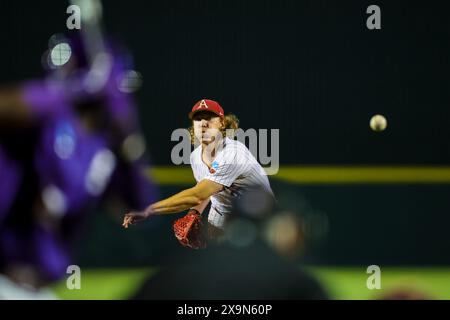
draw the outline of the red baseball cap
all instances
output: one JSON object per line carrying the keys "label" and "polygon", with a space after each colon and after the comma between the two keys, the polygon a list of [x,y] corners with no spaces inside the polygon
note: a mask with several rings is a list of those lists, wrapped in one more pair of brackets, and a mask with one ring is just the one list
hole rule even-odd
{"label": "red baseball cap", "polygon": [[215,113],[217,115],[222,118],[224,117],[224,111],[223,109],[218,102],[212,100],[206,99],[202,99],[195,104],[189,114],[189,118],[192,119],[193,115],[198,112],[201,111],[207,111]]}

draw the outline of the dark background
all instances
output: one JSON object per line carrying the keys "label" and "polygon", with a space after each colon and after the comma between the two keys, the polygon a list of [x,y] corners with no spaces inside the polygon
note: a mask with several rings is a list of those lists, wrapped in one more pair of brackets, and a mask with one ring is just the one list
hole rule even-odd
{"label": "dark background", "polygon": [[[173,129],[190,126],[186,115],[194,103],[202,98],[216,99],[226,111],[237,114],[243,128],[280,128],[280,165],[291,164],[448,165],[450,158],[450,114],[448,110],[450,102],[449,78],[450,34],[449,3],[442,1],[287,1],[235,0],[221,1],[153,0],[149,1],[104,1],[105,30],[129,48],[134,56],[136,68],[143,76],[143,86],[137,94],[142,124],[153,161],[156,165],[171,165],[170,152],[175,143],[169,140]],[[450,220],[449,185],[378,185],[326,186],[294,186],[317,210],[326,212],[331,227],[326,238],[313,249],[311,262],[329,264],[450,264],[448,230]],[[0,83],[4,85],[43,75],[41,58],[51,34],[66,32],[67,2],[24,2],[2,1],[0,5],[1,21]],[[83,244],[79,259],[93,265],[145,264],[162,255],[167,247],[155,246],[148,249],[145,244],[158,242],[176,251],[177,245],[169,231],[171,221],[162,219],[124,234],[115,220],[106,216],[96,216],[91,222],[87,240]],[[366,9],[371,3],[381,7],[381,30],[368,30]],[[369,118],[376,113],[386,115],[389,128],[381,134],[369,130]],[[161,196],[177,192],[180,188],[161,188]],[[274,189],[281,194],[286,186],[275,185]]]}
{"label": "dark background", "polygon": [[[282,164],[448,164],[450,157],[448,137],[450,132],[448,107],[450,100],[449,80],[450,26],[447,2],[375,1],[229,1],[134,1],[108,1],[104,5],[104,19],[107,32],[127,46],[135,57],[136,68],[143,74],[143,87],[138,93],[144,129],[155,164],[170,164],[170,151],[175,143],[170,141],[170,134],[176,128],[189,126],[187,113],[195,102],[204,97],[218,100],[227,112],[235,113],[240,119],[243,128],[280,128],[280,158]],[[42,74],[40,59],[52,34],[65,31],[67,2],[23,2],[3,1],[0,5],[1,17],[2,46],[0,62],[0,82],[17,81]],[[372,4],[380,5],[382,30],[366,29],[366,8]],[[369,118],[376,113],[384,114],[388,120],[389,129],[381,135],[368,130]]]}

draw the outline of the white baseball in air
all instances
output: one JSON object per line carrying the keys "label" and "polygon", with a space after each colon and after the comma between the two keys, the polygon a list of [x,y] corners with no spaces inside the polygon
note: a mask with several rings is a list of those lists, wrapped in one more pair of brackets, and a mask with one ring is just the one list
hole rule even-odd
{"label": "white baseball in air", "polygon": [[383,131],[386,129],[387,125],[387,121],[385,117],[381,115],[377,114],[372,117],[370,121],[370,126],[372,130],[378,132]]}
{"label": "white baseball in air", "polygon": [[50,54],[51,62],[52,62],[54,66],[59,67],[65,64],[69,61],[70,58],[72,53],[71,48],[69,44],[65,42],[63,42],[54,46]]}

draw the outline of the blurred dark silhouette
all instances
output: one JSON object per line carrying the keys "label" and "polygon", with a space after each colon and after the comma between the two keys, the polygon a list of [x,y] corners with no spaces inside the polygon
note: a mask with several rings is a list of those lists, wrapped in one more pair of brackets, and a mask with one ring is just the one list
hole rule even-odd
{"label": "blurred dark silhouette", "polygon": [[162,267],[156,275],[149,278],[131,299],[255,299],[328,299],[327,295],[318,281],[304,271],[297,265],[287,262],[259,241],[249,246],[244,248],[237,248],[226,244],[214,245],[203,251],[197,252],[189,252],[174,259],[168,264]]}
{"label": "blurred dark silhouette", "polygon": [[431,295],[424,291],[413,288],[406,286],[398,287],[387,291],[375,297],[376,300],[436,300]]}
{"label": "blurred dark silhouette", "polygon": [[[224,236],[217,242],[210,243],[206,249],[197,251],[187,249],[169,259],[160,269],[156,275],[150,277],[131,299],[273,299],[328,299],[328,295],[318,281],[302,269],[298,261],[287,259],[279,252],[271,248],[277,248],[268,245],[264,235],[268,219],[273,218],[273,198],[260,190],[251,190],[236,201],[234,215],[227,223]],[[248,208],[246,201],[251,201],[258,210],[253,210],[251,215],[244,208]]]}

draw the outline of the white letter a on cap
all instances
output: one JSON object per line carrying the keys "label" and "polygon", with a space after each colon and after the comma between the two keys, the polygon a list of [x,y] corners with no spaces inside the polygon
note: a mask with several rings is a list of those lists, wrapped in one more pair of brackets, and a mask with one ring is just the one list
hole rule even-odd
{"label": "white letter a on cap", "polygon": [[199,109],[203,107],[208,108],[207,104],[206,104],[205,100],[202,100],[200,103],[200,104],[197,109]]}

